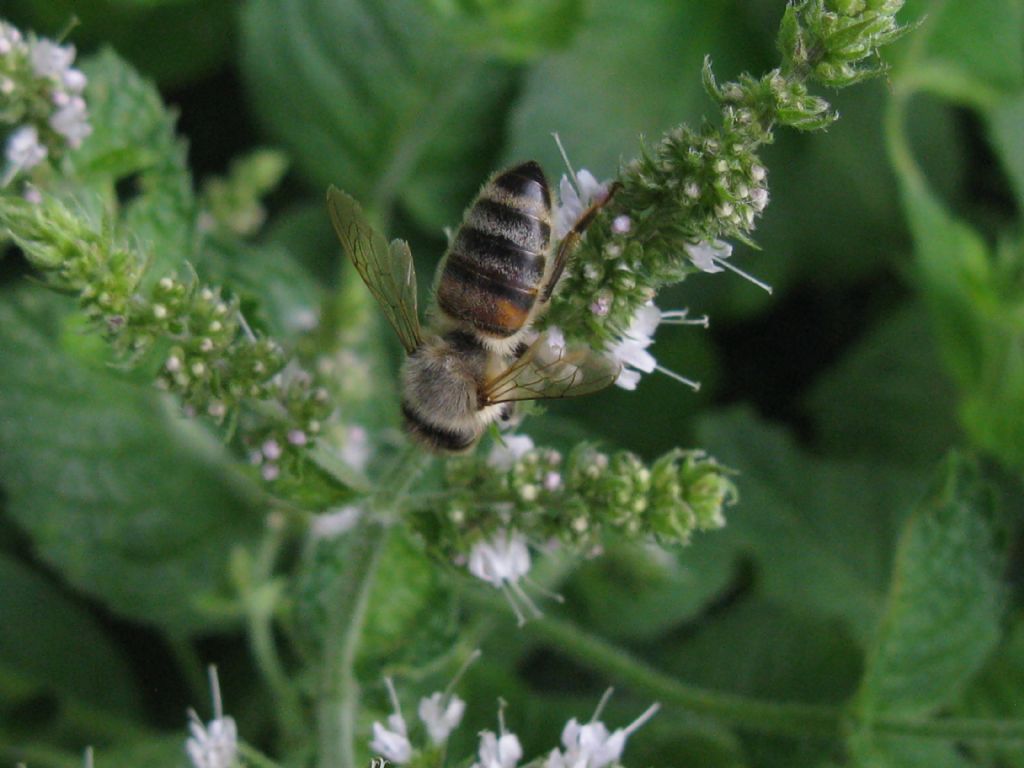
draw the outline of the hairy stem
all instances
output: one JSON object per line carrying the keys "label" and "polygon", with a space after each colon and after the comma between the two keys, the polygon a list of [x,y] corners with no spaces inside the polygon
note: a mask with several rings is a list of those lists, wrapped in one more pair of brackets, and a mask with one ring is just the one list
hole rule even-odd
{"label": "hairy stem", "polygon": [[[294,745],[306,735],[301,703],[297,690],[288,675],[278,653],[274,632],[274,605],[262,600],[251,600],[247,612],[250,649],[264,680],[274,696],[285,749]],[[284,539],[284,525],[270,526],[261,545],[253,570],[253,580],[258,588],[271,583],[277,556]]]}
{"label": "hairy stem", "polygon": [[[851,717],[842,707],[796,703],[766,701],[745,696],[708,690],[681,682],[655,669],[623,649],[618,648],[566,621],[547,617],[528,625],[528,631],[596,672],[619,680],[637,690],[666,702],[746,731],[797,737],[840,738]],[[1024,745],[1024,719],[1008,720],[957,718],[922,719],[890,715],[871,719],[869,726],[873,731],[889,735],[936,739],[983,745],[1005,744]]]}
{"label": "hairy stem", "polygon": [[836,707],[795,703],[771,702],[734,694],[712,691],[683,683],[655,669],[626,651],[616,647],[568,622],[549,617],[528,624],[527,631],[550,642],[562,652],[604,676],[616,679],[663,702],[674,704],[697,714],[704,715],[748,731],[790,736],[835,738],[839,736],[843,713]]}
{"label": "hairy stem", "polygon": [[347,768],[355,766],[355,725],[358,708],[359,688],[354,672],[354,666],[366,618],[366,609],[376,567],[387,536],[387,529],[377,521],[364,516],[356,528],[347,535],[349,559],[343,572],[338,575],[329,603],[331,611],[328,617],[318,710],[319,764],[321,768]]}
{"label": "hairy stem", "polygon": [[319,767],[324,768],[355,768],[355,731],[360,691],[354,668],[366,620],[368,600],[380,555],[386,543],[388,530],[386,523],[425,464],[427,457],[416,447],[409,445],[380,480],[379,491],[371,500],[367,511],[356,527],[342,539],[347,555],[346,565],[330,589],[318,714]]}

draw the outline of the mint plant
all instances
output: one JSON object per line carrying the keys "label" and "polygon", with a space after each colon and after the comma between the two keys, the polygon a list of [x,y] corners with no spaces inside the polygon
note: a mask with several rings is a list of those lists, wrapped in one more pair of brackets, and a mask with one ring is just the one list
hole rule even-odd
{"label": "mint plant", "polygon": [[[711,101],[712,116],[641,141],[636,158],[587,157],[603,127],[582,117],[553,142],[540,122],[550,88],[560,88],[557,110],[618,54],[606,41],[634,25],[720,20],[721,8],[650,8],[625,20],[614,3],[504,3],[248,2],[240,15],[241,60],[253,107],[282,149],[255,148],[196,187],[173,113],[156,86],[111,49],[81,56],[70,40],[0,24],[0,235],[7,269],[0,306],[0,525],[12,534],[0,553],[0,695],[0,752],[12,765],[79,766],[82,747],[95,746],[95,764],[211,767],[367,765],[580,768],[647,764],[1016,765],[1024,729],[999,681],[1020,673],[1021,656],[1006,578],[1008,529],[997,499],[1020,491],[1014,313],[1019,256],[1012,233],[993,247],[943,208],[918,165],[906,130],[909,96],[922,88],[986,111],[1002,150],[1013,160],[1014,95],[1024,83],[1019,46],[996,34],[1001,55],[971,59],[951,85],[936,73],[952,67],[934,38],[991,21],[984,10],[903,8],[903,0],[797,0],[775,9],[775,53],[764,74],[723,77],[733,61],[710,47],[690,73]],[[757,274],[773,249],[746,268],[735,263],[784,195],[769,187],[776,135],[821,133],[840,119],[830,92],[882,77],[893,88],[885,133],[917,252],[912,286],[931,308],[933,320],[912,306],[868,334],[846,361],[815,384],[807,405],[816,434],[801,441],[746,409],[714,409],[665,449],[618,439],[613,403],[639,403],[665,373],[673,409],[701,386],[651,347],[661,325],[693,326],[677,338],[706,338],[717,317],[669,307],[706,276],[772,290]],[[438,234],[503,159],[487,149],[489,126],[508,123],[510,153],[541,137],[567,168],[552,175],[557,240],[592,203],[603,202],[538,324],[551,348],[585,347],[619,365],[618,389],[593,395],[590,416],[570,427],[559,406],[528,410],[470,454],[443,458],[422,453],[399,432],[396,359],[377,305],[348,265],[317,281],[306,265],[325,261],[323,186],[346,187],[381,238],[407,233],[417,258],[444,247]],[[187,699],[170,718],[141,694],[159,673],[110,638],[126,620],[153,638],[152,659],[167,655]],[[277,199],[290,162],[317,202],[296,212],[280,211]],[[646,76],[641,37],[623,40],[629,75]],[[745,30],[710,22],[700,44]],[[1021,15],[1005,4],[1006,27],[1020,32]],[[920,340],[933,322],[941,355]],[[905,36],[892,69],[886,48]]]}

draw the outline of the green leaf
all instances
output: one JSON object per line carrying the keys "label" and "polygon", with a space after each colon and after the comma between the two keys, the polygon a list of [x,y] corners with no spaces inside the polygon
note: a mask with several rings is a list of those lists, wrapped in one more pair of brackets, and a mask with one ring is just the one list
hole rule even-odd
{"label": "green leaf", "polygon": [[1024,122],[1024,90],[1010,98],[1002,99],[989,110],[985,114],[992,143],[1001,160],[1015,194],[1019,213],[1024,212],[1024,136],[1019,128]]}
{"label": "green leaf", "polygon": [[977,671],[998,640],[1002,602],[1000,539],[994,518],[992,495],[972,462],[953,453],[940,467],[932,487],[914,510],[900,538],[885,610],[870,649],[856,707],[865,723],[885,714],[923,716],[950,702]]}
{"label": "green leaf", "polygon": [[948,2],[944,0],[911,0],[901,14],[908,19],[923,19],[922,27],[907,37],[906,55],[897,71],[896,80],[906,79],[954,101],[970,104],[993,103],[1001,94],[1024,86],[1024,7],[1015,0],[973,0],[969,2]]}
{"label": "green leaf", "polygon": [[935,739],[905,738],[897,737],[867,737],[861,734],[850,739],[849,750],[851,754],[849,768],[968,768],[977,764],[963,755],[952,742]]}
{"label": "green leaf", "polygon": [[445,26],[451,27],[466,48],[481,50],[514,62],[533,60],[553,49],[564,47],[574,32],[585,11],[583,0],[461,0],[431,0],[428,4]]}
{"label": "green leaf", "polygon": [[415,668],[449,652],[458,640],[457,633],[459,625],[456,605],[445,587],[443,570],[405,536],[391,535],[383,552],[368,602],[375,608],[368,614],[360,649],[361,663],[372,662],[392,666],[401,665]]}
{"label": "green leaf", "polygon": [[179,86],[207,75],[227,62],[235,40],[236,4],[225,0],[46,0],[6,0],[4,17],[26,29],[32,29],[42,35],[55,35],[68,27],[69,20],[75,19],[79,22],[72,31],[70,40],[83,50],[91,50],[104,45],[111,46],[148,77],[153,77],[165,87]]}
{"label": "green leaf", "polygon": [[175,271],[186,261],[192,258],[195,248],[195,203],[190,175],[187,169],[185,144],[174,133],[175,118],[165,108],[157,90],[114,53],[108,50],[82,63],[89,80],[86,93],[94,132],[74,155],[75,168],[84,181],[103,193],[110,203],[116,201],[115,184],[128,185],[134,196],[122,204],[119,218],[121,235],[141,243],[154,260],[148,274],[152,281]]}
{"label": "green leaf", "polygon": [[295,0],[253,0],[243,13],[243,68],[257,114],[279,138],[310,182],[323,189],[333,182],[351,192],[375,217],[388,217],[395,202],[401,201],[420,221],[432,228],[454,223],[491,168],[496,148],[493,138],[500,128],[511,85],[510,71],[464,51],[446,30],[411,0]]}
{"label": "green leaf", "polygon": [[[957,708],[959,714],[975,718],[1004,718],[1019,717],[1024,710],[1024,620],[1018,616],[1011,630],[966,691]],[[975,751],[988,758],[993,764],[1015,768],[1024,767],[1024,746],[990,746],[976,745]]]}
{"label": "green leaf", "polygon": [[634,545],[611,548],[600,558],[586,564],[575,574],[567,593],[567,602],[573,612],[581,616],[580,620],[607,638],[640,641],[654,638],[694,617],[716,597],[721,595],[733,580],[735,570],[730,558],[715,545],[716,532],[706,536],[701,536],[683,551],[637,549]]}
{"label": "green leaf", "polygon": [[97,751],[96,764],[105,768],[137,768],[142,765],[148,768],[188,768],[193,765],[185,754],[185,730],[180,734],[153,737],[142,741],[134,741]]}
{"label": "green leaf", "polygon": [[737,550],[754,556],[757,584],[768,596],[801,610],[812,608],[822,615],[844,619],[855,637],[865,641],[874,627],[883,602],[891,553],[891,541],[907,505],[919,493],[916,474],[892,466],[849,461],[825,461],[803,454],[781,429],[767,426],[746,411],[736,410],[701,421],[697,441],[722,463],[736,469],[741,502],[727,510],[727,528],[713,534]]}
{"label": "green leaf", "polygon": [[687,635],[660,639],[651,645],[653,666],[690,683],[712,689],[780,700],[813,703],[837,703],[843,701],[855,690],[861,669],[860,650],[841,622],[820,616],[812,607],[802,609],[771,598],[749,595],[710,616]]}
{"label": "green leaf", "polygon": [[315,199],[301,202],[274,216],[269,222],[264,233],[263,242],[287,248],[294,260],[304,266],[309,274],[313,275],[319,284],[335,286],[340,275],[341,250],[325,209],[322,194],[317,194]]}
{"label": "green leaf", "polygon": [[[742,694],[766,700],[838,705],[855,690],[861,669],[860,648],[840,621],[821,617],[814,610],[755,595],[748,595],[713,612],[685,632],[662,637],[648,645],[653,665],[678,679],[711,690]],[[797,741],[773,737],[749,735],[742,740],[747,765],[763,768],[817,768],[832,748],[827,741],[810,739]]]}
{"label": "green leaf", "polygon": [[[56,696],[59,706],[65,698],[115,714],[133,714],[138,704],[138,694],[129,669],[114,644],[90,614],[43,576],[10,557],[0,554],[0,670],[0,679],[17,679],[22,687],[24,698],[44,694]],[[13,692],[0,685],[0,701],[8,699]]]}
{"label": "green leaf", "polygon": [[616,173],[620,159],[638,153],[640,135],[655,137],[667,129],[704,111],[708,103],[699,77],[706,52],[727,50],[735,10],[730,3],[665,3],[652,0],[624,3],[613,0],[596,0],[591,3],[590,15],[569,50],[543,59],[530,70],[523,93],[512,116],[506,161],[534,158],[547,168],[552,181],[562,173],[563,163],[549,133],[558,132],[574,165],[588,168],[600,178]]}
{"label": "green leaf", "polygon": [[961,389],[960,419],[973,440],[1011,466],[1024,466],[1024,316],[1021,312],[1024,301],[1018,278],[1022,242],[1003,241],[997,253],[992,255],[981,236],[967,224],[953,217],[935,197],[905,151],[898,132],[892,139],[904,205],[915,242],[917,272],[915,277],[930,307],[944,361]]}
{"label": "green leaf", "polygon": [[920,306],[902,309],[879,325],[835,366],[816,381],[808,399],[809,407],[814,416],[821,445],[830,453],[877,461],[888,460],[907,466],[932,465],[957,438],[958,432],[955,415],[956,391],[943,372],[926,314]]}
{"label": "green leaf", "polygon": [[[4,365],[0,367],[0,481],[8,499],[8,512],[31,538],[40,557],[63,574],[73,586],[99,598],[120,614],[182,632],[211,626],[216,621],[199,610],[200,600],[223,585],[227,555],[233,546],[251,542],[257,528],[257,490],[242,481],[227,463],[223,448],[202,430],[174,415],[152,389],[135,387],[61,351],[61,308],[66,305],[48,294],[8,294],[0,307],[0,345],[4,350]],[[77,344],[77,334],[67,340]]]}
{"label": "green leaf", "polygon": [[302,332],[311,330],[317,324],[321,293],[306,269],[294,259],[286,248],[272,244],[260,245],[241,241],[229,236],[215,236],[207,239],[196,266],[204,282],[227,285],[232,292],[239,295],[246,321],[279,340],[293,339]]}
{"label": "green leaf", "polygon": [[[449,652],[456,639],[453,633],[458,627],[454,603],[443,587],[442,574],[438,567],[405,537],[395,531],[384,545],[369,597],[370,606],[359,647],[359,663],[375,669],[385,663],[391,670],[398,667],[415,668]],[[331,608],[323,602],[333,593],[328,589],[351,557],[351,550],[344,536],[311,541],[308,546],[303,567],[295,585],[296,617],[304,652],[309,658],[318,658],[322,654],[326,618]]]}

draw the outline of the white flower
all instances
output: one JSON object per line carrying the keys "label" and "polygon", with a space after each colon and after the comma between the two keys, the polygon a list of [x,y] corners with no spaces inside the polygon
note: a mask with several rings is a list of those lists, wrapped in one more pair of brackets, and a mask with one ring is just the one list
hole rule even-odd
{"label": "white flower", "polygon": [[559,360],[564,356],[567,346],[563,331],[556,326],[549,326],[543,333],[544,343],[540,345],[536,354],[538,361],[545,363],[552,363]]}
{"label": "white flower", "polygon": [[11,178],[17,173],[23,170],[27,170],[37,165],[47,157],[48,149],[40,143],[37,127],[30,125],[26,125],[13,132],[7,141],[5,156],[9,166],[6,177]]}
{"label": "white flower", "polygon": [[237,729],[234,719],[224,715],[216,669],[210,666],[209,674],[215,717],[205,727],[194,711],[189,711],[191,737],[187,739],[185,747],[188,756],[194,768],[229,768],[235,764],[238,746]]}
{"label": "white flower", "polygon": [[503,732],[500,737],[489,731],[485,731],[480,734],[480,743],[478,753],[479,761],[473,764],[472,768],[514,768],[524,752],[516,735],[509,732]]}
{"label": "white flower", "polygon": [[507,472],[511,470],[517,461],[534,448],[534,441],[527,435],[507,435],[502,438],[503,443],[496,443],[492,448],[487,460],[488,465],[500,472]]}
{"label": "white flower", "polygon": [[648,721],[659,710],[659,705],[655,704],[650,707],[627,727],[610,733],[604,723],[597,719],[608,695],[606,694],[590,722],[582,725],[574,718],[569,721],[563,730],[561,739],[565,751],[553,750],[545,762],[545,768],[604,768],[619,762],[628,737]]}
{"label": "white flower", "polygon": [[[699,269],[708,273],[716,273],[728,269],[769,293],[773,290],[771,286],[758,279],[727,261],[732,253],[732,246],[719,239],[709,242],[688,243],[683,247],[692,263]],[[764,194],[763,199],[758,195],[761,204],[767,204],[767,192],[762,190]],[[760,204],[755,200],[755,205]]]}
{"label": "white flower", "polygon": [[632,227],[632,219],[627,215],[620,215],[615,218],[612,223],[612,232],[619,234],[624,234],[629,232]]}
{"label": "white flower", "polygon": [[618,340],[606,346],[605,355],[622,367],[615,383],[620,387],[629,390],[635,390],[640,379],[641,373],[650,373],[656,370],[669,376],[697,391],[700,384],[658,364],[656,359],[647,349],[653,342],[653,336],[660,323],[707,326],[707,317],[688,319],[686,310],[662,312],[653,302],[647,302],[638,309],[629,326]]}
{"label": "white flower", "polygon": [[412,746],[408,738],[406,724],[401,712],[395,688],[390,678],[384,678],[394,712],[387,717],[387,728],[379,722],[374,722],[372,726],[373,736],[369,746],[378,755],[394,763],[399,764],[407,763],[412,757]]}
{"label": "white flower", "polygon": [[18,48],[22,47],[23,38],[19,30],[12,25],[0,21],[0,55],[5,55]]}
{"label": "white flower", "polygon": [[388,727],[384,727],[380,722],[373,722],[373,738],[370,743],[371,750],[388,760],[397,764],[402,764],[408,762],[412,755],[412,747],[407,735],[404,721],[401,716],[392,714],[387,719]]}
{"label": "white flower", "polygon": [[719,265],[721,261],[730,257],[732,252],[732,246],[724,241],[716,240],[711,242],[705,241],[694,243],[687,243],[684,248],[689,258],[696,267],[704,272],[715,273],[723,271],[723,267]]}
{"label": "white flower", "polygon": [[65,70],[69,69],[75,57],[75,50],[73,46],[61,46],[47,39],[39,39],[32,42],[29,53],[29,60],[33,70],[39,77],[51,77],[62,80]]}
{"label": "white flower", "polygon": [[429,697],[425,697],[420,700],[418,710],[419,717],[424,724],[433,743],[440,744],[446,741],[450,733],[461,722],[466,706],[465,702],[457,696],[451,695],[446,698],[442,692],[436,692]]}
{"label": "white flower", "polygon": [[653,341],[653,336],[661,320],[661,311],[652,301],[639,308],[630,325],[618,340],[606,348],[606,354],[623,367],[615,383],[626,390],[634,390],[640,378],[640,373],[651,373],[657,368],[656,359],[647,350]]}
{"label": "white flower", "polygon": [[482,539],[475,543],[469,553],[468,568],[471,574],[499,588],[506,583],[515,584],[529,571],[531,564],[530,556],[525,537],[520,533],[499,528],[489,539]]}
{"label": "white flower", "polygon": [[92,133],[92,128],[89,124],[85,101],[80,97],[74,97],[61,107],[50,117],[49,122],[53,130],[65,137],[70,147],[77,148],[81,145],[82,141]]}
{"label": "white flower", "polygon": [[588,207],[595,201],[602,201],[608,196],[609,188],[608,184],[601,184],[587,169],[581,169],[575,176],[575,185],[569,181],[568,177],[563,174],[559,186],[559,195],[560,203],[557,207],[554,214],[554,236],[556,240],[561,240],[573,227]]}
{"label": "white flower", "polygon": [[356,506],[346,506],[329,510],[321,514],[315,515],[310,526],[310,532],[313,538],[320,539],[328,539],[335,538],[349,531],[354,527],[362,513],[361,507]]}
{"label": "white flower", "polygon": [[228,768],[234,764],[237,751],[237,727],[232,717],[215,718],[205,727],[192,712],[193,718],[189,725],[192,736],[186,743],[186,751],[190,760],[195,768]]}
{"label": "white flower", "polygon": [[279,443],[274,438],[267,439],[262,445],[261,449],[264,456],[270,461],[276,461],[282,454],[282,449]]}
{"label": "white flower", "polygon": [[70,92],[76,94],[81,93],[84,89],[87,83],[87,79],[85,75],[82,71],[75,68],[69,68],[62,74],[62,82],[65,88]]}
{"label": "white flower", "polygon": [[355,469],[362,471],[366,466],[371,456],[371,447],[366,429],[358,425],[354,425],[345,429],[344,441],[340,452],[342,460],[347,464]]}

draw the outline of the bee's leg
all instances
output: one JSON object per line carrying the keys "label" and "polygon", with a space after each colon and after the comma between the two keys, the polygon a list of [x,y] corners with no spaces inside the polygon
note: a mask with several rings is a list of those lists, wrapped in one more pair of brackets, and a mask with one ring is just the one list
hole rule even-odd
{"label": "bee's leg", "polygon": [[571,255],[582,236],[600,210],[608,204],[621,186],[620,182],[614,182],[604,198],[591,204],[581,215],[570,231],[562,238],[550,273],[540,293],[540,302],[545,303],[549,300],[566,266]]}

